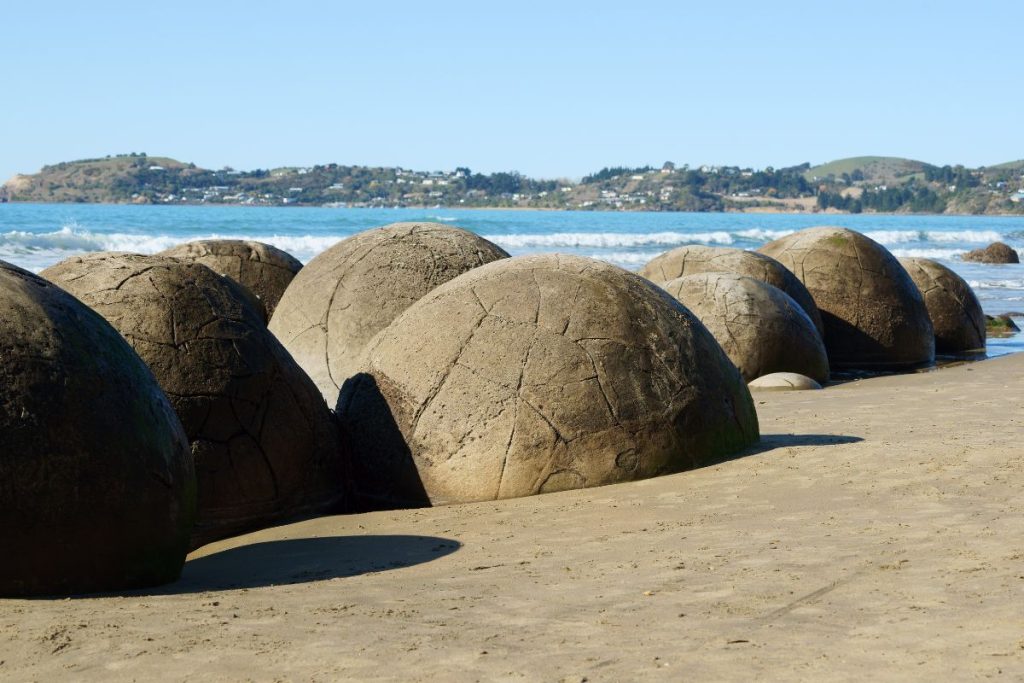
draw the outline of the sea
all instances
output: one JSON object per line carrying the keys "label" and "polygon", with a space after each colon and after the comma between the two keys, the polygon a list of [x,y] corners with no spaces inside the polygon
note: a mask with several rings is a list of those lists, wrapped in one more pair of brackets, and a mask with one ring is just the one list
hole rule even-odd
{"label": "sea", "polygon": [[[306,262],[338,241],[360,231],[398,221],[435,221],[470,230],[498,244],[513,255],[554,252],[593,257],[634,271],[662,252],[687,243],[755,249],[769,241],[801,229],[818,225],[843,226],[866,234],[898,256],[920,256],[938,260],[965,278],[978,296],[985,312],[991,315],[1010,313],[1024,329],[1024,265],[985,265],[962,261],[961,254],[998,240],[1008,243],[1024,256],[1024,217],[886,215],[536,211],[532,210],[409,209],[61,204],[0,203],[0,259],[36,272],[73,255],[102,250],[153,253],[186,241],[215,238],[250,239],[270,243]],[[989,340],[988,356],[1024,351],[1024,333],[1009,338]]]}

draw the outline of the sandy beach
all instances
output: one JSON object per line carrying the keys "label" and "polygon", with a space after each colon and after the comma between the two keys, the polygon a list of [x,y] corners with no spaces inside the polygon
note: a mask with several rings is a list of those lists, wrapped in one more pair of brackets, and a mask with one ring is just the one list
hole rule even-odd
{"label": "sandy beach", "polygon": [[756,392],[763,443],[735,460],[706,469],[635,483],[483,504],[323,518],[279,527],[206,546],[191,556],[180,582],[162,589],[105,597],[0,601],[0,680],[33,680],[467,680],[609,681],[630,680],[956,680],[1024,677],[1024,459],[1020,445],[1024,432],[1024,354],[928,372],[858,381],[817,392]]}

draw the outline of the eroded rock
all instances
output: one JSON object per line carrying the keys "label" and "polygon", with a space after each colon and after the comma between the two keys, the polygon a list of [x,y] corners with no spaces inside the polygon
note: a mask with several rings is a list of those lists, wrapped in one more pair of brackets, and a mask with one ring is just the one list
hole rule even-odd
{"label": "eroded rock", "polygon": [[182,259],[206,265],[219,274],[227,276],[253,293],[258,298],[265,322],[271,318],[282,295],[303,264],[286,252],[271,245],[254,241],[222,239],[212,239],[189,242],[164,251],[157,255]]}
{"label": "eroded rock", "polygon": [[799,304],[781,290],[759,280],[731,273],[707,272],[674,279],[664,284],[663,288],[687,307],[710,331],[747,382],[766,374],[785,371],[807,375],[819,381],[827,381],[829,374],[828,358],[823,341],[813,323]]}
{"label": "eroded rock", "polygon": [[641,275],[660,285],[680,277],[711,272],[727,272],[750,277],[780,289],[793,299],[805,312],[821,336],[824,332],[819,312],[811,295],[795,275],[774,259],[760,253],[733,248],[698,245],[684,245],[664,253],[654,258],[639,271]]}
{"label": "eroded rock", "polygon": [[1020,262],[1018,253],[1010,246],[1002,242],[995,242],[984,248],[970,251],[961,256],[963,260],[968,261],[993,264],[1016,264]]}
{"label": "eroded rock", "polygon": [[473,268],[509,256],[502,249],[471,232],[435,223],[398,223],[357,234],[340,242],[310,261],[291,283],[268,326],[316,383],[330,406],[336,405],[340,385],[355,372],[359,355],[368,341],[389,324],[403,311],[437,286]]}
{"label": "eroded rock", "polygon": [[748,384],[749,388],[754,391],[782,391],[805,390],[819,390],[823,388],[818,382],[811,378],[800,374],[788,372],[778,372],[759,377]]}
{"label": "eroded rock", "polygon": [[196,484],[186,435],[166,396],[144,363],[107,322],[69,294],[39,277],[0,261],[0,549],[0,596],[80,593],[157,585],[177,579],[183,566],[195,512]]}
{"label": "eroded rock", "polygon": [[368,346],[360,373],[344,384],[338,414],[355,453],[355,479],[362,494],[382,506],[438,504],[498,499],[640,479],[715,463],[758,439],[757,418],[745,383],[709,332],[682,305],[640,277],[604,263],[577,257],[546,255],[502,260],[473,270],[438,288],[405,311]]}
{"label": "eroded rock", "polygon": [[70,259],[42,272],[45,277],[65,287],[110,322],[149,365],[181,419],[190,442],[198,481],[199,505],[194,541],[195,545],[266,525],[286,517],[333,509],[343,501],[346,481],[336,424],[317,389],[239,294],[239,286],[200,264],[165,257],[99,253]]}
{"label": "eroded rock", "polygon": [[922,296],[905,270],[888,250],[864,235],[848,229],[835,227],[816,227],[797,232],[769,243],[759,250],[780,262],[798,277],[814,298],[825,326],[824,340],[832,369],[847,368],[900,370],[931,364],[934,360],[934,334]]}
{"label": "eroded rock", "polygon": [[984,350],[986,340],[985,319],[980,302],[968,283],[953,271],[934,260],[923,258],[901,258],[900,261],[922,294],[934,329],[936,352],[950,354]]}

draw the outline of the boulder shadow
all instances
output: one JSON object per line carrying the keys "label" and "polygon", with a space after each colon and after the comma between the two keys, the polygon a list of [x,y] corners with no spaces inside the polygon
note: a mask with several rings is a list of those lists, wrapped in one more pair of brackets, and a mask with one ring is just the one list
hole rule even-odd
{"label": "boulder shadow", "polygon": [[309,583],[391,570],[427,563],[455,552],[462,546],[458,541],[441,537],[406,535],[367,535],[363,536],[338,536],[267,541],[234,547],[190,560],[185,565],[180,579],[175,583],[155,588],[126,592],[121,595],[171,595]]}
{"label": "boulder shadow", "polygon": [[764,453],[778,448],[793,447],[815,447],[856,443],[864,441],[862,437],[846,435],[828,434],[762,434],[759,442],[736,454],[737,458]]}
{"label": "boulder shadow", "polygon": [[335,409],[343,439],[351,448],[351,472],[356,512],[390,509],[431,507],[431,503],[405,437],[375,377],[367,373],[359,373],[343,382]]}

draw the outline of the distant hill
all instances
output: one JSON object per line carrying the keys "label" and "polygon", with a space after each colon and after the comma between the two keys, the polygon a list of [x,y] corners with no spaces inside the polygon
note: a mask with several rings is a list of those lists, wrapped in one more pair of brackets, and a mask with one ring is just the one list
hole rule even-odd
{"label": "distant hill", "polygon": [[358,207],[457,207],[595,210],[789,212],[1024,214],[1024,160],[974,170],[961,165],[940,167],[907,158],[868,156],[839,160],[812,167],[808,163],[793,167],[756,169],[733,166],[677,167],[669,161],[660,167],[607,167],[583,177],[581,181],[532,179],[514,171],[484,174],[462,167],[447,171],[428,171],[333,164],[241,171],[229,168],[210,170],[169,158],[136,153],[47,165],[36,174],[16,176],[0,188],[0,201],[52,203],[56,202]]}
{"label": "distant hill", "polygon": [[805,176],[808,180],[823,179],[830,177],[840,178],[845,174],[852,177],[856,175],[855,180],[862,180],[877,183],[891,183],[924,171],[932,165],[919,161],[896,157],[870,156],[862,156],[843,159],[812,167],[805,172]]}

